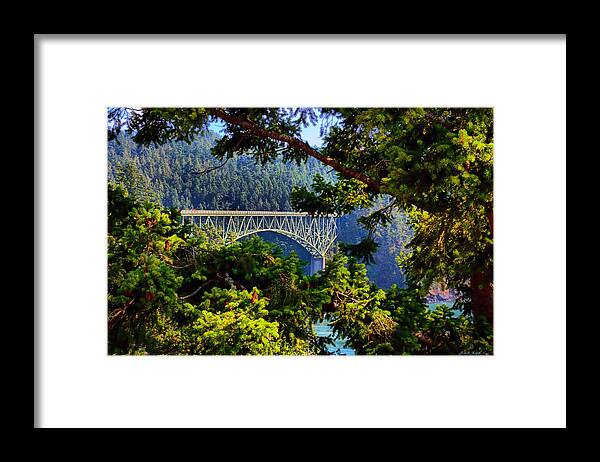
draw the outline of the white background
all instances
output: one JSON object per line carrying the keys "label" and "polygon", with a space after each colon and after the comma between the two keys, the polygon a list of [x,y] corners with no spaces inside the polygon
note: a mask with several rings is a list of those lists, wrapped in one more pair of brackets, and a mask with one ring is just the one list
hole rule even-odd
{"label": "white background", "polygon": [[[566,37],[516,39],[380,38],[301,39],[193,38],[123,39],[38,36],[36,40],[37,179],[38,281],[36,382],[39,388],[36,427],[562,427],[566,426]],[[106,106],[491,106],[495,108],[495,355],[491,357],[108,357],[106,342]]]}

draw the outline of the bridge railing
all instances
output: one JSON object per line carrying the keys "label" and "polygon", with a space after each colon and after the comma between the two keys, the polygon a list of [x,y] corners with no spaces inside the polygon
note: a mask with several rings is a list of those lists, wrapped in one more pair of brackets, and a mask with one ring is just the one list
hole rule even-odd
{"label": "bridge railing", "polygon": [[208,216],[302,216],[319,218],[320,217],[327,217],[325,218],[338,217],[335,215],[328,214],[326,215],[312,215],[306,212],[292,212],[270,211],[251,211],[229,210],[209,210],[185,209],[180,211],[182,216],[193,216],[197,215]]}

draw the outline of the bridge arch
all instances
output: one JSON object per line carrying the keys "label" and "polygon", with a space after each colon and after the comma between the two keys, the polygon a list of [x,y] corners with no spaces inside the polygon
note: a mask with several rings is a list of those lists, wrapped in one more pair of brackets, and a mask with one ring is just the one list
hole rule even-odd
{"label": "bridge arch", "polygon": [[291,233],[286,232],[282,230],[276,229],[258,229],[256,230],[250,231],[242,235],[234,236],[236,241],[245,237],[263,232],[270,232],[279,234],[287,237],[301,245],[304,248],[314,257],[323,257],[318,250],[305,240]]}
{"label": "bridge arch", "polygon": [[306,249],[313,257],[310,263],[310,275],[325,268],[325,255],[337,237],[336,216],[312,216],[306,213],[296,212],[246,211],[185,210],[181,211],[182,222],[190,221],[200,227],[211,226],[221,230],[223,239],[234,241],[250,235],[262,232],[271,232],[280,234],[289,238],[296,242]]}

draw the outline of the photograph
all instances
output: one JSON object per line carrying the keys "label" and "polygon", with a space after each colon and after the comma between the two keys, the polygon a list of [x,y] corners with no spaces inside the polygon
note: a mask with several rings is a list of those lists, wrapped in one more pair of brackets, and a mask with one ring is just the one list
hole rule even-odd
{"label": "photograph", "polygon": [[494,107],[136,107],[106,107],[107,161],[107,355],[282,355],[361,356],[384,355],[494,355]]}
{"label": "photograph", "polygon": [[425,429],[566,428],[566,34],[535,35],[387,34],[326,35],[296,34],[181,34],[69,35],[34,35],[34,428],[205,429]]}

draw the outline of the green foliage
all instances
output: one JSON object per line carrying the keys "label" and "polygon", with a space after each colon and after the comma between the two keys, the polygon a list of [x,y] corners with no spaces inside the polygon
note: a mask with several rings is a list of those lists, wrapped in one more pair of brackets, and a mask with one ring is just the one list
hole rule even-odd
{"label": "green foliage", "polygon": [[154,204],[133,199],[122,184],[109,183],[108,288],[108,310],[109,354],[324,354],[328,341],[316,337],[312,327],[315,321],[322,318],[321,308],[324,298],[320,290],[310,288],[310,278],[302,275],[302,263],[294,253],[285,258],[277,247],[256,237],[226,246],[187,224],[181,224],[179,216]]}
{"label": "green foliage", "polygon": [[339,250],[347,255],[358,259],[366,263],[375,263],[374,255],[376,251],[379,244],[370,237],[366,237],[357,244],[353,244],[339,243],[338,246]]}
{"label": "green foliage", "polygon": [[469,290],[473,268],[491,268],[492,243],[487,223],[486,211],[483,206],[472,208],[459,216],[460,211],[433,214],[417,208],[410,208],[406,214],[415,233],[408,250],[398,256],[398,265],[412,269],[408,274],[408,283],[426,290],[434,283],[441,280],[447,285],[466,295]]}
{"label": "green foliage", "polygon": [[[325,145],[319,154],[342,162],[345,167],[361,173],[380,185],[380,192],[392,197],[393,208],[406,211],[414,234],[406,252],[398,260],[406,275],[408,284],[426,294],[433,282],[442,282],[453,288],[460,296],[461,306],[466,313],[476,312],[479,317],[491,316],[492,273],[493,143],[493,110],[485,108],[412,108],[408,109],[356,108],[331,108],[323,111],[338,122],[327,133]],[[360,220],[370,234],[375,226],[391,222],[391,213],[389,205]],[[296,203],[301,209],[311,204],[311,210],[318,207],[320,193],[315,194],[306,189],[294,191],[297,197],[311,197],[310,201],[305,199]],[[359,248],[346,247],[367,261],[366,250],[377,250],[367,238]],[[343,191],[337,197],[328,190],[325,195],[328,203],[347,203]],[[472,283],[474,278],[481,281],[482,289]],[[478,305],[472,302],[478,294]]]}
{"label": "green foliage", "polygon": [[348,179],[338,178],[338,182],[328,182],[318,173],[313,176],[312,192],[303,187],[293,187],[291,194],[291,202],[294,208],[302,210],[312,214],[325,214],[342,215],[350,212],[357,208],[369,207],[372,203],[372,195],[368,193],[366,185],[355,179]]}
{"label": "green foliage", "polygon": [[[403,213],[397,213],[391,216],[391,222],[378,222],[369,218],[375,213],[385,209],[384,213],[391,210],[390,203],[385,197],[376,200],[372,206],[365,209],[360,209],[341,217],[337,220],[338,238],[338,250],[367,264],[367,273],[369,277],[378,287],[386,289],[395,284],[405,286],[405,277],[397,263],[396,258],[399,254],[406,252],[406,246],[411,239],[413,231],[409,224],[407,216]],[[364,222],[369,220],[369,225],[366,230]],[[366,249],[361,247],[366,244]]]}
{"label": "green foliage", "polygon": [[141,203],[132,198],[123,185],[109,183],[108,268],[109,350],[114,352],[133,353],[143,346],[148,325],[157,316],[156,307],[160,305],[162,313],[168,313],[177,305],[177,292],[183,281],[183,277],[176,274],[172,265],[179,247],[184,243],[181,234],[182,230],[176,227],[172,215],[149,202]]}
{"label": "green foliage", "polygon": [[431,313],[414,290],[392,288],[387,292],[377,288],[367,277],[365,265],[340,253],[330,261],[324,271],[313,277],[302,276],[302,263],[294,253],[284,257],[278,247],[256,237],[226,246],[187,224],[182,225],[178,215],[149,202],[142,203],[132,198],[123,185],[109,183],[108,300],[109,354],[232,354],[286,355],[325,354],[332,340],[315,336],[313,323],[329,318],[337,334],[349,340],[347,344],[359,354],[479,354],[489,352],[489,340],[475,336],[472,322],[464,317],[453,318],[449,310],[440,309]]}
{"label": "green foliage", "polygon": [[127,185],[128,192],[132,197],[141,201],[141,202],[148,201],[152,202],[156,201],[155,193],[152,190],[150,182],[147,176],[143,175],[140,171],[136,163],[129,161],[126,156],[127,161],[117,163],[114,169],[114,181],[118,184]]}
{"label": "green foliage", "polygon": [[161,144],[171,140],[190,142],[198,132],[202,132],[207,121],[207,112],[201,108],[152,108],[140,109],[118,108],[109,108],[108,114],[109,119],[108,142],[117,139],[124,126],[135,133],[133,140],[140,145]]}
{"label": "green foliage", "polygon": [[491,336],[481,337],[475,328],[471,319],[463,315],[455,316],[449,307],[438,306],[434,312],[428,309],[423,298],[416,290],[392,286],[387,292],[379,289],[367,279],[365,266],[346,256],[338,255],[328,266],[326,270],[319,276],[330,298],[328,307],[332,324],[336,333],[346,339],[348,344],[359,354],[371,355],[376,354],[491,354]]}

